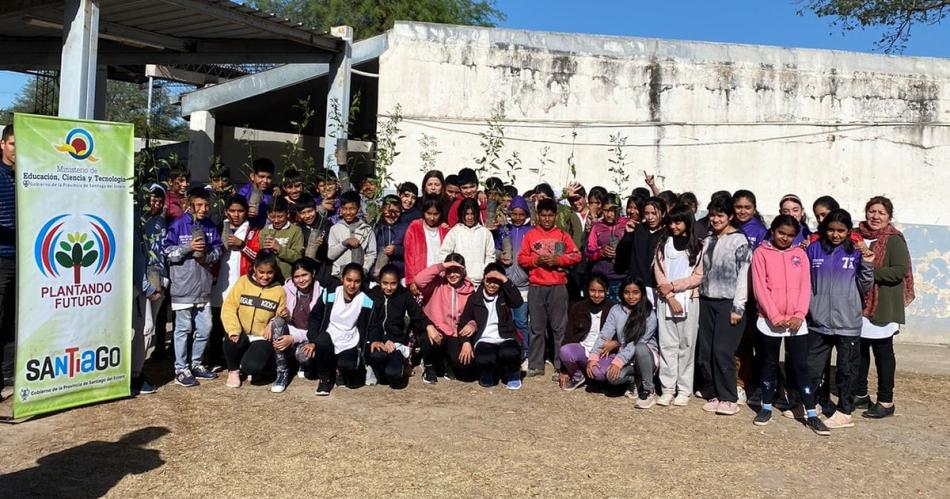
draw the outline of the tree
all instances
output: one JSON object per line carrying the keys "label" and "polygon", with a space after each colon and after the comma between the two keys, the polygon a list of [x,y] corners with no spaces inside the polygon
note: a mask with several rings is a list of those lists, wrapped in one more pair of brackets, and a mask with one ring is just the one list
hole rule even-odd
{"label": "tree", "polygon": [[[136,136],[144,137],[146,128],[147,90],[133,83],[109,80],[107,86],[105,108],[107,121],[134,123]],[[182,140],[186,138],[186,127],[172,103],[166,90],[157,86],[153,91],[150,137],[155,139]],[[58,95],[55,94],[55,85],[45,85],[35,79],[22,86],[10,109],[3,110],[0,114],[15,112],[46,114],[55,114]],[[38,101],[53,102],[51,106],[42,104]],[[45,95],[52,91],[54,95]]]}
{"label": "tree", "polygon": [[252,0],[252,5],[262,10],[279,14],[296,21],[325,30],[337,25],[348,25],[354,28],[356,38],[363,39],[380,34],[391,28],[397,20],[403,20],[479,26],[494,26],[497,21],[504,20],[504,14],[494,6],[496,0]]}
{"label": "tree", "polygon": [[880,39],[875,45],[886,53],[901,53],[911,35],[911,29],[914,24],[933,25],[938,24],[950,11],[950,0],[804,0],[805,7],[797,12],[801,15],[808,9],[820,17],[836,17],[832,24],[846,31],[850,31],[857,28],[880,27],[885,30]]}

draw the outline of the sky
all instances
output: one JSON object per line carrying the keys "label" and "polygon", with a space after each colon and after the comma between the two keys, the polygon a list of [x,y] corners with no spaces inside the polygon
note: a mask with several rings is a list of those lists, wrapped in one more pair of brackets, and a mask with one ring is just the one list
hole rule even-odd
{"label": "sky", "polygon": [[[881,31],[875,30],[842,32],[831,25],[832,19],[817,17],[810,13],[802,16],[795,14],[802,4],[799,0],[685,0],[661,2],[638,0],[589,0],[582,2],[575,0],[497,0],[496,6],[508,15],[499,27],[535,30],[737,43],[873,52]],[[941,26],[916,26],[903,55],[916,56],[950,57],[950,18]],[[22,74],[0,71],[0,108],[7,107],[30,77]]]}

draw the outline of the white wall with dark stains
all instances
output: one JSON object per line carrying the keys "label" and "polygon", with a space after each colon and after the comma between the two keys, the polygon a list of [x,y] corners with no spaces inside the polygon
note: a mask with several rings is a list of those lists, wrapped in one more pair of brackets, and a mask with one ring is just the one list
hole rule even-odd
{"label": "white wall with dark stains", "polygon": [[[757,193],[761,212],[774,216],[781,196],[792,191],[809,203],[822,194],[834,195],[858,220],[869,196],[883,194],[894,199],[896,223],[906,229],[917,273],[918,293],[904,337],[908,340],[950,342],[950,217],[946,201],[950,193],[950,59],[899,57],[834,51],[464,27],[399,22],[389,34],[389,48],[380,59],[379,111],[381,120],[399,104],[403,117],[394,174],[396,179],[421,178],[420,141],[424,134],[436,142],[437,167],[450,174],[483,156],[480,136],[494,110],[503,110],[506,141],[497,175],[505,179],[511,173],[522,190],[546,180],[557,188],[571,179],[567,158],[573,154],[578,179],[588,186],[599,185],[626,192],[642,183],[642,171],[656,173],[666,189],[695,192],[703,204],[714,190],[747,188]],[[619,186],[610,172],[610,135],[626,136],[626,168],[631,180]],[[503,161],[518,153],[521,166],[511,170]],[[539,161],[546,147],[549,163]]]}

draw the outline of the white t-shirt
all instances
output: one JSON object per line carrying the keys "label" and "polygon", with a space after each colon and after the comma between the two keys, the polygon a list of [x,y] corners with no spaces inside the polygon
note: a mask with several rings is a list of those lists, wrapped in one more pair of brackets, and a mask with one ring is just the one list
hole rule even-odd
{"label": "white t-shirt", "polygon": [[602,311],[594,313],[591,313],[591,326],[590,330],[583,340],[580,343],[584,348],[587,355],[589,356],[594,345],[600,333],[600,329],[602,315]]}
{"label": "white t-shirt", "polygon": [[506,341],[500,336],[499,327],[499,322],[497,312],[497,294],[493,297],[484,296],[485,305],[488,310],[488,314],[484,331],[476,344],[481,343],[498,344]]}
{"label": "white t-shirt", "polygon": [[[232,250],[228,248],[227,241],[222,241],[224,254],[220,261],[219,273],[215,282],[211,296],[211,305],[214,307],[221,307],[225,299],[240,277],[240,271],[242,255],[241,250]],[[236,229],[232,227],[232,232],[234,236],[241,240],[246,240],[249,229],[249,222],[246,221]],[[224,222],[230,224],[230,221]]]}
{"label": "white t-shirt", "polygon": [[348,304],[345,300],[342,285],[336,289],[336,298],[332,307],[327,331],[334,345],[334,353],[337,354],[357,346],[359,342],[359,334],[357,323],[362,307],[364,296],[362,292],[357,294]]}
{"label": "white t-shirt", "polygon": [[[760,316],[756,322],[757,328],[764,335],[772,337],[788,337],[793,335],[788,328],[777,328],[770,325],[767,319]],[[801,336],[808,333],[807,325],[803,321],[803,324],[795,334],[795,336]]]}
{"label": "white t-shirt", "polygon": [[440,230],[438,227],[434,228],[429,228],[423,221],[423,227],[426,239],[426,248],[427,252],[426,259],[426,267],[439,263],[439,252],[441,244],[440,234]]}

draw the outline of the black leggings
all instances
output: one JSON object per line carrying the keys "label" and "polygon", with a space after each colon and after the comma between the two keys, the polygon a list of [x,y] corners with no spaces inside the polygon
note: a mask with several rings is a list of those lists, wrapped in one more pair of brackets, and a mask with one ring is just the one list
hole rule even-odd
{"label": "black leggings", "polygon": [[461,350],[461,343],[457,337],[451,336],[444,336],[440,345],[433,345],[430,341],[427,334],[424,333],[420,335],[420,347],[423,358],[424,365],[435,367],[438,371],[443,367],[447,356],[455,372],[468,368],[460,363],[459,358]]}
{"label": "black leggings", "polygon": [[313,363],[319,379],[332,379],[337,368],[343,376],[343,380],[348,387],[354,387],[359,386],[361,381],[357,375],[360,367],[360,347],[359,345],[336,354],[332,340],[328,333],[324,332],[316,337]]}
{"label": "black leggings", "polygon": [[250,341],[247,335],[242,333],[237,342],[232,342],[227,336],[223,341],[223,352],[228,370],[240,370],[246,374],[254,376],[263,374],[276,368],[278,372],[287,372],[287,357],[293,349],[291,348],[279,353],[274,347],[271,341],[264,340]]}
{"label": "black leggings", "polygon": [[855,388],[857,384],[857,376],[860,360],[859,345],[860,339],[856,336],[827,335],[810,331],[809,336],[809,365],[810,377],[814,386],[820,386],[824,381],[826,367],[830,361],[832,348],[836,349],[837,361],[835,380],[838,394],[837,410],[845,414],[849,415],[853,412]]}
{"label": "black leggings", "polygon": [[893,336],[882,339],[860,339],[860,367],[856,384],[855,393],[863,395],[868,394],[868,377],[871,359],[871,353],[873,353],[878,380],[877,395],[877,402],[893,403],[893,392],[895,381],[896,360],[893,345]]}
{"label": "black leggings", "polygon": [[[795,375],[787,377],[798,381],[797,387],[806,408],[811,409],[815,408],[815,391],[808,375],[808,334],[784,337],[786,352],[786,371]],[[761,362],[762,403],[773,404],[775,397],[779,367],[779,356],[783,339],[782,337],[772,337],[759,332],[757,336],[757,355]]]}
{"label": "black leggings", "polygon": [[388,353],[382,350],[368,352],[367,359],[367,364],[373,368],[378,378],[391,384],[399,381],[405,378],[405,370],[406,360],[402,353],[398,350]]}
{"label": "black leggings", "polygon": [[736,402],[738,398],[737,389],[737,372],[735,355],[743,335],[745,317],[736,326],[730,323],[732,299],[711,299],[700,297],[699,326],[695,359],[696,368],[700,373],[701,383],[698,388],[704,398],[717,398],[721,401]]}
{"label": "black leggings", "polygon": [[520,371],[521,360],[523,355],[521,346],[514,340],[510,339],[498,344],[494,344],[483,342],[476,344],[474,351],[474,362],[483,372],[488,371],[499,370],[505,374],[509,374]]}

